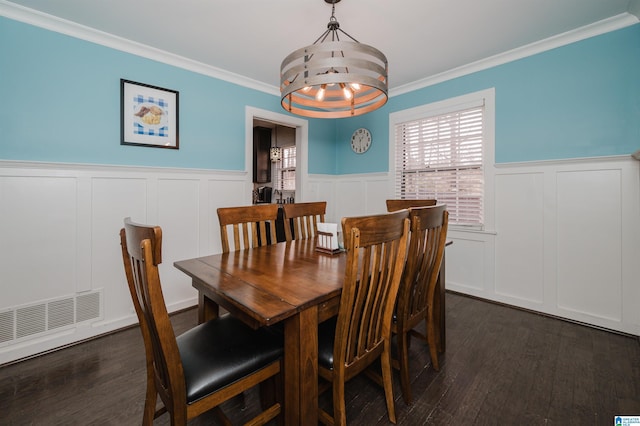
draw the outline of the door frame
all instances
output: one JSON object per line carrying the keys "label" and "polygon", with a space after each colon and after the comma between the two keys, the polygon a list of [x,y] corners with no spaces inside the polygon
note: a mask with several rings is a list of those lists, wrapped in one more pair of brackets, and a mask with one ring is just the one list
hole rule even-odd
{"label": "door frame", "polygon": [[255,119],[271,122],[280,125],[295,128],[296,158],[296,185],[295,200],[301,202],[306,200],[305,196],[307,192],[308,178],[308,120],[257,108],[246,105],[245,112],[245,162],[246,182],[247,188],[253,188],[251,170],[253,159],[253,123]]}

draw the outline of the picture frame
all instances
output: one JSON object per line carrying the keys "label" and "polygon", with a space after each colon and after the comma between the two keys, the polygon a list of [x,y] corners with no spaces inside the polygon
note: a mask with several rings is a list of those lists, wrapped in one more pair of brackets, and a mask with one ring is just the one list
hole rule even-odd
{"label": "picture frame", "polygon": [[121,78],[121,145],[132,145],[173,149],[179,149],[179,92],[177,91],[128,80]]}

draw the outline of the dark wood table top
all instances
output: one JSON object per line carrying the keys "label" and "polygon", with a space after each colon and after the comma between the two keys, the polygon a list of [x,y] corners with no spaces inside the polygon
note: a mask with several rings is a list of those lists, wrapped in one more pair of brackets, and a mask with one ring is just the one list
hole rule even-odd
{"label": "dark wood table top", "polygon": [[339,299],[343,284],[346,254],[342,253],[334,255],[319,252],[315,250],[315,239],[307,239],[280,243],[273,245],[179,261],[174,263],[175,267],[192,277],[195,287],[207,297],[229,310],[235,315],[240,315],[253,326],[271,325],[287,318],[311,306],[317,305],[322,307],[323,303]]}

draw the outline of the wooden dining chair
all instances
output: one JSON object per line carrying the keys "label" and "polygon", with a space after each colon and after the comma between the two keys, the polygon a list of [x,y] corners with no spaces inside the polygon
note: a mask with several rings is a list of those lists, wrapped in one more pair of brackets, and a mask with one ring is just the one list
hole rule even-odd
{"label": "wooden dining chair", "polygon": [[432,206],[437,204],[437,199],[387,199],[386,201],[387,211],[390,212],[396,211],[404,209],[408,209],[412,207],[419,207]]}
{"label": "wooden dining chair", "polygon": [[[223,253],[272,244],[277,243],[276,234],[276,221],[278,213],[278,204],[262,204],[246,206],[217,208],[217,213],[219,221]],[[229,234],[230,230],[233,234],[233,246],[230,245]]]}
{"label": "wooden dining chair", "polygon": [[[432,366],[435,370],[439,370],[438,351],[440,336],[435,326],[434,309],[434,301],[436,296],[436,286],[444,253],[448,224],[448,213],[444,204],[427,207],[410,208],[411,230],[409,238],[409,246],[405,268],[396,303],[396,312],[391,326],[392,332],[396,337],[398,353],[397,358],[393,360],[394,367],[400,370],[400,379],[403,398],[408,405],[412,400],[409,377],[409,367],[408,350],[410,346],[410,339],[412,335],[421,337],[428,343]],[[423,336],[415,328],[423,319],[427,330]]]}
{"label": "wooden dining chair", "polygon": [[388,214],[360,217],[342,218],[342,224],[347,252],[347,259],[344,283],[337,316],[320,324],[318,335],[318,368],[321,381],[319,392],[332,388],[333,415],[323,409],[319,409],[319,420],[326,425],[346,425],[345,392],[345,382],[367,369],[377,360],[381,360],[382,375],[367,370],[368,375],[384,387],[386,404],[390,421],[396,424],[396,419],[392,385],[392,371],[390,350],[391,326],[394,305],[404,266],[409,229],[408,210]]}
{"label": "wooden dining chair", "polygon": [[[152,425],[154,419],[166,412],[171,416],[171,425],[186,425],[187,421],[211,409],[224,425],[230,423],[218,405],[260,383],[262,390],[262,411],[247,424],[264,424],[281,415],[281,378],[283,347],[282,337],[263,329],[253,330],[237,319],[228,315],[201,324],[176,337],[164,301],[158,269],[161,262],[162,231],[160,227],[136,224],[126,217],[120,234],[124,267],[132,299],[139,321],[145,347],[147,374],[147,386],[142,425]],[[162,400],[162,407],[156,411],[157,396]]]}
{"label": "wooden dining chair", "polygon": [[[314,238],[317,234],[317,223],[325,221],[326,206],[327,202],[320,202],[295,203],[283,205],[285,229],[286,240]],[[292,226],[293,228],[293,236],[292,233]]]}

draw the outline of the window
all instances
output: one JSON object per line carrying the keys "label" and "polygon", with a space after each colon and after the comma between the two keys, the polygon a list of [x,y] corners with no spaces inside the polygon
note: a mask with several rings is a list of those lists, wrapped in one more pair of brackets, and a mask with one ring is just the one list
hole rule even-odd
{"label": "window", "polygon": [[[480,227],[484,226],[485,178],[485,168],[488,142],[486,129],[487,117],[487,104],[484,96],[468,95],[464,97],[425,106],[391,115],[391,129],[395,143],[395,198],[412,199],[434,198],[448,206],[450,224]],[[489,104],[493,115],[493,99]]]}
{"label": "window", "polygon": [[282,159],[277,164],[277,176],[276,189],[290,191],[295,191],[296,173],[296,146],[288,146],[282,148]]}

